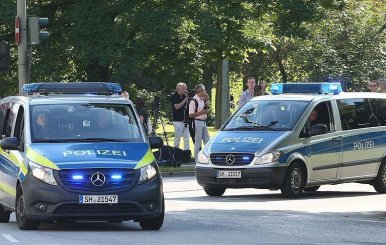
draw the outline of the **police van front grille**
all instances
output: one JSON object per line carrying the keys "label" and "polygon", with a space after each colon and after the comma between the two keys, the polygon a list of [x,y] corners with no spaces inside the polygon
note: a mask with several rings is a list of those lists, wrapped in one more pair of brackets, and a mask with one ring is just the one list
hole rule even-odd
{"label": "police van front grille", "polygon": [[59,175],[60,179],[65,187],[72,190],[85,191],[109,191],[114,190],[125,189],[129,187],[133,182],[135,178],[135,170],[129,169],[87,169],[75,170],[71,169],[67,170],[59,170]]}
{"label": "police van front grille", "polygon": [[132,204],[95,204],[89,205],[75,204],[66,204],[58,207],[54,212],[56,214],[68,214],[75,215],[79,214],[83,215],[92,214],[114,214],[135,212],[139,212],[140,210],[136,205]]}
{"label": "police van front grille", "polygon": [[224,166],[242,166],[250,164],[254,158],[254,154],[248,153],[215,153],[210,155],[211,162],[215,165]]}

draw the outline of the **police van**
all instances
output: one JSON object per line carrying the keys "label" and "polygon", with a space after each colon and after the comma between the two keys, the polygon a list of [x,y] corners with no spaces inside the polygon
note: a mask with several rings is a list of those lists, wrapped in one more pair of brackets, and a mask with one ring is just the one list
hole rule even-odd
{"label": "police van", "polygon": [[163,223],[165,210],[161,176],[151,149],[162,147],[162,140],[158,137],[146,137],[133,104],[118,94],[122,91],[119,84],[109,83],[41,83],[37,84],[26,84],[22,89],[28,95],[7,97],[0,101],[0,130],[2,134],[0,154],[0,222],[9,222],[11,212],[15,212],[17,225],[21,229],[37,229],[41,221],[69,221],[87,220],[115,221],[135,220],[144,230],[159,230]]}
{"label": "police van", "polygon": [[271,89],[273,95],[256,97],[243,106],[225,123],[216,136],[209,141],[198,155],[195,171],[197,180],[209,196],[222,196],[227,188],[253,188],[280,189],[283,195],[290,198],[299,197],[303,192],[316,192],[321,185],[355,182],[373,185],[377,193],[386,193],[386,98],[383,94],[367,93],[343,92],[340,83],[306,83],[302,84],[272,84]]}

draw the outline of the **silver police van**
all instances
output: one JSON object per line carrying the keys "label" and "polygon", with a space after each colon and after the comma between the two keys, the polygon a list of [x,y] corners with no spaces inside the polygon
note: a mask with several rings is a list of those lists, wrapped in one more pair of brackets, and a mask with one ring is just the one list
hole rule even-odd
{"label": "silver police van", "polygon": [[343,92],[340,83],[306,83],[302,84],[274,84],[270,87],[273,95],[256,97],[243,106],[225,123],[216,136],[209,141],[198,155],[195,171],[197,180],[209,196],[222,196],[227,188],[255,188],[280,189],[283,195],[290,198],[299,197],[304,192],[315,192],[322,184],[334,184],[348,182],[371,184],[378,193],[386,193],[386,98],[383,94]]}

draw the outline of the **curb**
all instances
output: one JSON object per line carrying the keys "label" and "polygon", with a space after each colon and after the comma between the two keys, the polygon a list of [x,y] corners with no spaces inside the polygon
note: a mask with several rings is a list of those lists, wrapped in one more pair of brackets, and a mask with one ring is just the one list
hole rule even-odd
{"label": "curb", "polygon": [[195,172],[193,171],[181,171],[179,172],[161,172],[162,177],[190,177],[195,176]]}

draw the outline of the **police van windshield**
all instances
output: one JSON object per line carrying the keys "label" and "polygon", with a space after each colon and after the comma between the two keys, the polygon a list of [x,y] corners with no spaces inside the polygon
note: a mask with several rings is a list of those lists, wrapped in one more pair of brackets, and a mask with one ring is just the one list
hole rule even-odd
{"label": "police van windshield", "polygon": [[306,101],[250,101],[239,110],[233,116],[223,130],[254,130],[258,131],[267,130],[271,130],[288,131],[292,130],[299,118],[302,114],[309,103]]}
{"label": "police van windshield", "polygon": [[63,104],[41,105],[35,105],[30,107],[31,123],[31,134],[32,142],[102,142],[106,141],[139,142],[143,141],[143,137],[138,122],[131,106],[122,104],[90,104]]}

